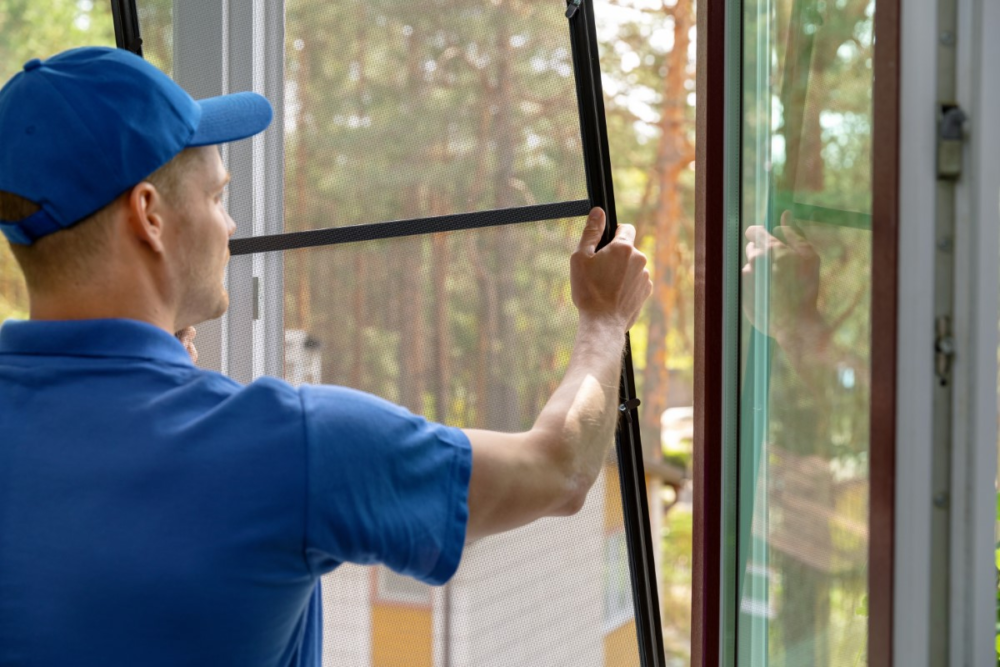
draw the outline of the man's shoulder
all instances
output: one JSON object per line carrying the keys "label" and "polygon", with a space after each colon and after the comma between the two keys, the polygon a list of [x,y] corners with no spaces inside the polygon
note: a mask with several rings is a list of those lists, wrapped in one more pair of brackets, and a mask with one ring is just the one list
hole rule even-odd
{"label": "man's shoulder", "polygon": [[[248,435],[254,433],[262,435],[273,431],[287,429],[291,424],[299,424],[296,430],[301,432],[303,405],[298,389],[283,380],[272,377],[261,377],[248,384],[242,384],[218,372],[202,369],[194,369],[187,377],[183,378],[178,386],[177,403],[174,407],[182,408],[186,406],[215,424],[226,424]],[[169,397],[163,397],[163,401],[169,402]]]}
{"label": "man's shoulder", "polygon": [[299,389],[278,378],[266,376],[259,377],[248,384],[242,384],[218,372],[199,370],[195,382],[210,392],[217,392],[228,401],[244,404],[268,404],[281,407],[286,410],[301,412],[302,406]]}
{"label": "man's shoulder", "polygon": [[320,416],[334,417],[338,420],[348,422],[354,419],[366,420],[423,419],[411,413],[405,408],[373,394],[347,387],[335,385],[303,385],[297,389],[307,417]]}

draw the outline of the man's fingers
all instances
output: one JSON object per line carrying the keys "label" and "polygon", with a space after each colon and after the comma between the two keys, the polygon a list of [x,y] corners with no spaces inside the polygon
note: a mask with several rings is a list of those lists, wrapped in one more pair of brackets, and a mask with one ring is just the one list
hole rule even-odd
{"label": "man's fingers", "polygon": [[748,263],[751,263],[758,259],[767,255],[767,247],[759,247],[752,241],[746,245],[746,258]]}
{"label": "man's fingers", "polygon": [[175,334],[176,338],[182,343],[191,358],[193,363],[197,363],[198,357],[198,353],[194,343],[197,333],[196,329],[193,327],[188,327]]}
{"label": "man's fingers", "polygon": [[586,223],[579,245],[579,251],[588,255],[592,255],[596,252],[596,248],[603,236],[606,220],[604,212],[600,207],[594,207],[589,214]]}
{"label": "man's fingers", "polygon": [[812,249],[811,245],[803,233],[797,228],[793,226],[783,226],[781,229],[788,245],[797,250]]}
{"label": "man's fingers", "polygon": [[614,241],[634,245],[636,233],[635,226],[628,224],[622,224],[617,227],[615,234]]}
{"label": "man's fingers", "polygon": [[754,243],[759,247],[766,247],[773,237],[766,229],[764,226],[758,225],[755,225],[748,227],[745,233],[745,238],[749,241]]}
{"label": "man's fingers", "polygon": [[180,341],[186,345],[193,342],[197,334],[195,327],[191,326],[183,329],[175,334]]}
{"label": "man's fingers", "polygon": [[755,225],[747,228],[745,235],[746,239],[757,247],[759,251],[765,252],[770,248],[779,249],[785,247],[797,248],[801,246],[808,246],[808,242],[796,228],[791,226],[780,226],[769,232],[764,226]]}

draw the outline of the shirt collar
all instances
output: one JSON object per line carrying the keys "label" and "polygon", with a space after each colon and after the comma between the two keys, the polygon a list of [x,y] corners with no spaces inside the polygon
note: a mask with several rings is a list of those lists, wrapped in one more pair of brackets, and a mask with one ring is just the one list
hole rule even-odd
{"label": "shirt collar", "polygon": [[165,331],[146,322],[124,319],[96,319],[90,320],[26,321],[22,320],[7,320],[0,328],[0,354],[144,359],[193,366],[191,359],[181,342]]}

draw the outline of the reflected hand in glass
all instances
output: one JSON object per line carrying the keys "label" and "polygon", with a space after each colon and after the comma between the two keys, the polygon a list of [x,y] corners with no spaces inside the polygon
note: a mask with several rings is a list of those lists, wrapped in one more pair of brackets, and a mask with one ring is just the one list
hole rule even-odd
{"label": "reflected hand in glass", "polygon": [[[825,347],[829,337],[828,328],[818,310],[818,299],[820,287],[820,258],[813,246],[802,232],[794,226],[790,210],[782,213],[780,225],[770,232],[762,225],[749,226],[746,231],[746,263],[742,269],[742,306],[749,323],[776,340],[786,352],[800,356],[808,352],[810,348]],[[761,328],[757,302],[758,276],[769,268],[769,281],[774,287],[768,291],[766,331]]]}

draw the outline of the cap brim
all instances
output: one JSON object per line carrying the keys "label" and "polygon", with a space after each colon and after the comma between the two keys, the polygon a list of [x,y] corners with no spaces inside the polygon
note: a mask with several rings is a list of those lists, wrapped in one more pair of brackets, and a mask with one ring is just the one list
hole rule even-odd
{"label": "cap brim", "polygon": [[273,118],[273,110],[267,99],[261,95],[251,92],[242,92],[197,101],[203,111],[198,126],[187,147],[207,146],[240,140],[257,134],[267,128]]}

